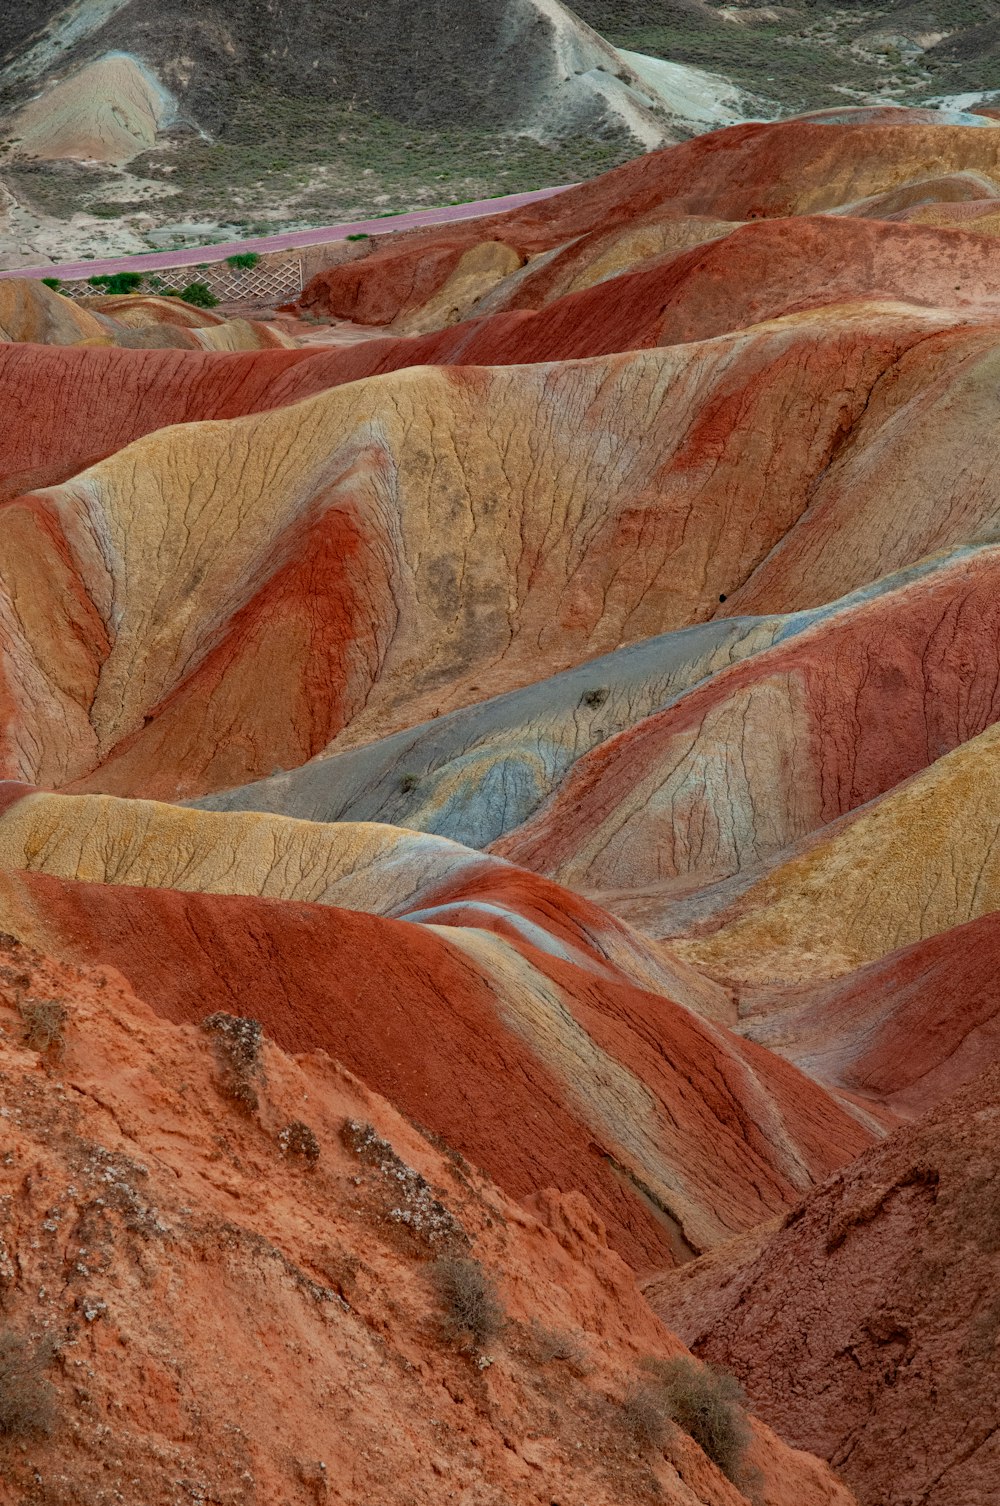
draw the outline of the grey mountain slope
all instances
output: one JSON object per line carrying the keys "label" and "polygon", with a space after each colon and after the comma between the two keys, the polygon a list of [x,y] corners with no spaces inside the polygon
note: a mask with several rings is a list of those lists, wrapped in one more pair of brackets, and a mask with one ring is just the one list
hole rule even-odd
{"label": "grey mountain slope", "polygon": [[573,764],[593,747],[652,713],[713,671],[770,645],[785,618],[737,618],[704,624],[631,645],[540,682],[358,748],[318,758],[296,770],[188,803],[207,809],[269,811],[317,821],[380,821],[444,836],[482,849],[526,820],[561,781]]}
{"label": "grey mountain slope", "polygon": [[941,562],[937,557],[912,565],[832,604],[786,615],[722,618],[633,644],[536,683],[359,747],[319,756],[294,771],[278,771],[270,778],[186,803],[206,809],[267,811],[313,821],[373,821],[401,826],[452,839],[472,848],[485,848],[527,821],[560,785],[578,758],[680,698],[704,679],[783,640],[815,628],[874,596],[903,590]]}

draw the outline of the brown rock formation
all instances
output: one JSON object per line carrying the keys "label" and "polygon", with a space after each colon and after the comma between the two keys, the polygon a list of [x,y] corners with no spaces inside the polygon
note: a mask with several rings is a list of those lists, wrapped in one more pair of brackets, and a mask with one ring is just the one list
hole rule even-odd
{"label": "brown rock formation", "polygon": [[995,1499],[1000,1440],[996,1403],[1000,1291],[1000,1071],[995,1069],[835,1177],[782,1222],[753,1234],[647,1286],[652,1305],[699,1354],[733,1368],[754,1395],[761,1414],[789,1440],[830,1460],[869,1506],[984,1506]]}

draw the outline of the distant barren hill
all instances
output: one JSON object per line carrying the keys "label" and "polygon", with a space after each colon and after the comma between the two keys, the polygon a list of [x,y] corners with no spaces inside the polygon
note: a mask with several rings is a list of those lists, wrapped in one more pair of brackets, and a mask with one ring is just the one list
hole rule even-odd
{"label": "distant barren hill", "polygon": [[151,67],[178,102],[179,112],[203,130],[224,134],[240,115],[240,101],[247,91],[270,89],[297,100],[325,100],[332,91],[355,108],[412,124],[442,126],[470,121],[496,128],[537,126],[549,137],[575,129],[615,129],[621,126],[621,106],[607,99],[597,84],[614,96],[622,68],[613,51],[554,0],[430,0],[415,6],[400,0],[296,0],[282,4],[259,4],[254,0],[97,0],[81,7],[40,2],[4,19],[0,36],[4,51],[3,99],[7,105],[37,92],[39,78],[47,83],[113,52],[129,52]]}
{"label": "distant barren hill", "polygon": [[648,151],[724,125],[806,111],[959,97],[962,109],[1000,83],[993,0],[936,0],[860,7],[852,3],[720,6],[703,0],[580,0],[572,9],[558,0],[292,0],[259,4],[250,0],[31,0],[0,15],[0,267],[224,241],[459,202],[586,179]]}
{"label": "distant barren hill", "polygon": [[642,72],[557,0],[339,0],[260,4],[250,0],[100,0],[68,6],[37,0],[0,17],[0,173],[25,216],[12,218],[10,235],[37,245],[47,220],[63,221],[82,210],[120,235],[77,250],[140,250],[146,230],[177,227],[179,238],[204,243],[221,221],[237,232],[279,223],[318,224],[579,179],[710,125],[728,123],[744,114],[737,94],[721,109],[717,93],[734,93],[723,80],[682,90]]}

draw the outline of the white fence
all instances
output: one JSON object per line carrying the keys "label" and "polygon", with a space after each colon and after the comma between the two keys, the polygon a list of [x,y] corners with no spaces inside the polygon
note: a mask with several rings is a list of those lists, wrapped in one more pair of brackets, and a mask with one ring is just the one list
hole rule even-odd
{"label": "white fence", "polygon": [[[138,293],[156,294],[167,288],[180,291],[191,282],[203,282],[220,302],[260,302],[271,306],[296,300],[303,289],[303,266],[300,258],[288,256],[273,260],[262,259],[252,267],[234,267],[225,262],[213,263],[203,267],[189,266],[157,269],[140,273],[144,279]],[[63,283],[59,291],[70,297],[83,298],[107,295],[107,288],[91,286],[87,281],[74,280]]]}

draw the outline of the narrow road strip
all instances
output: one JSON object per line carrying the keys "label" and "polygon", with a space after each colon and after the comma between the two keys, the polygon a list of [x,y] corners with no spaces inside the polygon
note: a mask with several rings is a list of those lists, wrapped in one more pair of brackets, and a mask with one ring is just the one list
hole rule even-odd
{"label": "narrow road strip", "polygon": [[191,266],[225,260],[228,256],[253,251],[265,253],[338,242],[352,235],[383,235],[421,227],[469,220],[516,208],[554,196],[575,185],[562,185],[503,197],[404,213],[398,215],[207,246],[152,253],[144,253],[103,260],[86,260],[70,263],[52,263],[40,267],[0,270],[1,278],[37,278],[57,276],[68,281],[99,275],[131,271],[140,272]]}

